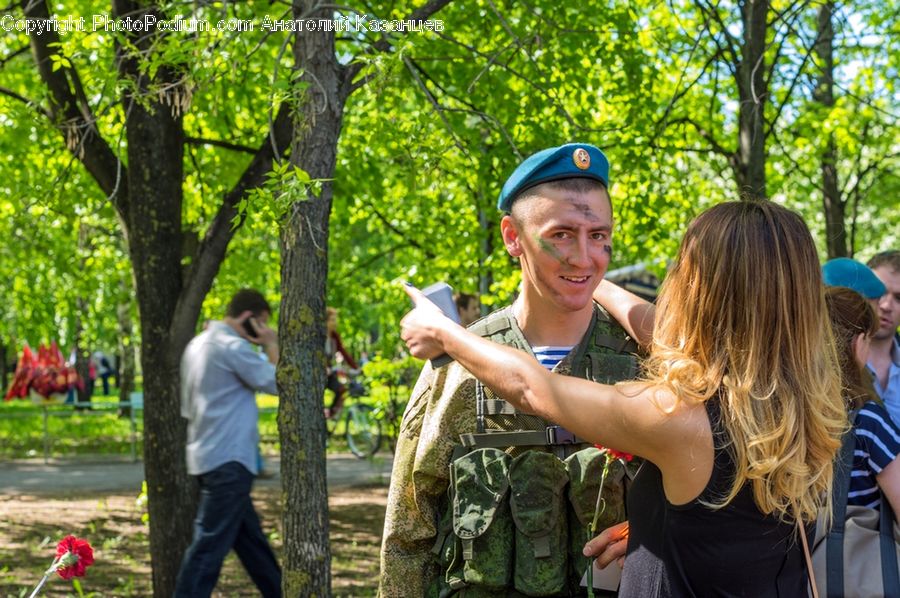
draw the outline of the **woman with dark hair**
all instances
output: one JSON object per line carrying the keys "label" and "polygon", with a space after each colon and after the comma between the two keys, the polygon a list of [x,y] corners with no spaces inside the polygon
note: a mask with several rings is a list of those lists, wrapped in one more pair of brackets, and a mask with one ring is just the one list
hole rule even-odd
{"label": "woman with dark hair", "polygon": [[900,512],[900,459],[896,458],[900,452],[900,432],[874,391],[871,374],[865,368],[872,336],[878,330],[879,322],[869,303],[856,291],[843,287],[828,287],[826,291],[826,303],[833,329],[840,362],[844,388],[843,395],[848,409],[857,410],[854,428],[856,443],[847,504],[880,509],[881,495],[879,489],[883,492],[895,514]]}
{"label": "woman with dark hair", "polygon": [[[813,240],[801,217],[771,202],[730,202],[714,206],[695,219],[686,232],[675,264],[662,287],[643,380],[611,386],[550,373],[527,355],[475,336],[447,319],[418,290],[407,289],[417,306],[402,322],[402,335],[413,355],[427,359],[446,352],[518,409],[555,422],[581,438],[645,458],[628,496],[630,534],[619,596],[647,598],[670,596],[753,596],[757,598],[806,595],[808,580],[801,544],[807,539],[801,528],[814,521],[821,508],[830,511],[833,460],[847,424],[833,342],[826,314],[821,273]],[[595,239],[580,236],[569,241],[584,248]],[[565,280],[579,284],[573,274]]]}

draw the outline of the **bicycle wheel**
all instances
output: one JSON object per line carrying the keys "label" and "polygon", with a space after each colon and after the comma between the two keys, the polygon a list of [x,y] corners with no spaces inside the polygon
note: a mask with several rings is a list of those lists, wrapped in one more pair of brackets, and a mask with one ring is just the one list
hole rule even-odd
{"label": "bicycle wheel", "polygon": [[358,458],[365,458],[377,452],[381,441],[381,426],[379,421],[375,416],[374,409],[367,405],[356,404],[346,407],[345,423],[346,427],[346,438],[349,449]]}

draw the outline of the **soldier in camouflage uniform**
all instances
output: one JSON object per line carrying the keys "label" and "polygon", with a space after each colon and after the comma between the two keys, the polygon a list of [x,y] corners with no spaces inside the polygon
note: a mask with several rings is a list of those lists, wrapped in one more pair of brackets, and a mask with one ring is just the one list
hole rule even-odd
{"label": "soldier in camouflage uniform", "polygon": [[[452,596],[581,596],[580,577],[590,562],[580,555],[599,492],[603,460],[598,451],[559,427],[517,411],[455,363],[440,367],[425,366],[414,389],[401,425],[389,494],[381,556],[380,595],[385,597]],[[636,377],[635,345],[610,316],[590,299],[606,271],[611,254],[612,213],[608,193],[608,162],[598,148],[584,144],[570,144],[536,153],[521,164],[505,184],[498,206],[505,213],[500,226],[509,254],[520,259],[523,290],[514,304],[491,314],[469,327],[478,334],[544,359],[547,347],[569,351],[552,369],[556,372],[608,383]],[[624,469],[615,463],[603,479],[604,510],[598,530],[624,520]]]}

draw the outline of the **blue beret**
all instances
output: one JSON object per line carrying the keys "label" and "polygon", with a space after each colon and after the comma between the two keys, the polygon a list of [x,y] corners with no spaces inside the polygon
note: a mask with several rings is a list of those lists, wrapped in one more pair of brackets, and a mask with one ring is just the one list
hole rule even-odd
{"label": "blue beret", "polygon": [[825,285],[847,287],[857,292],[867,299],[878,299],[886,292],[885,286],[881,281],[866,265],[849,258],[835,258],[825,263],[822,268]]}
{"label": "blue beret", "polygon": [[570,178],[589,178],[602,182],[604,186],[609,187],[609,161],[600,149],[592,145],[581,143],[571,143],[562,146],[545,149],[530,156],[519,165],[504,184],[498,202],[498,209],[504,212],[509,212],[513,201],[522,191],[545,182]]}

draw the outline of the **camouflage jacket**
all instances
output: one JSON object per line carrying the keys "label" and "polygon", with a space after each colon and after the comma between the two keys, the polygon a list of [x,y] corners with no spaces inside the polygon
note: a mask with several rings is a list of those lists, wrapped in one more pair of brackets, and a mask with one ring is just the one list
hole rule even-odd
{"label": "camouflage jacket", "polygon": [[[388,499],[381,552],[379,595],[385,598],[425,596],[435,577],[442,574],[433,550],[438,535],[441,512],[446,506],[452,456],[463,434],[476,432],[476,379],[457,362],[436,369],[426,363],[413,390],[402,421],[396,450]],[[554,372],[608,383],[635,377],[637,373],[633,354],[637,347],[621,327],[596,304],[593,324],[578,346],[554,368]],[[492,340],[533,354],[509,307],[492,313],[471,326],[470,330]],[[585,349],[598,344],[604,348],[603,352],[620,359],[608,361]],[[621,505],[623,500],[620,496],[610,498]]]}

